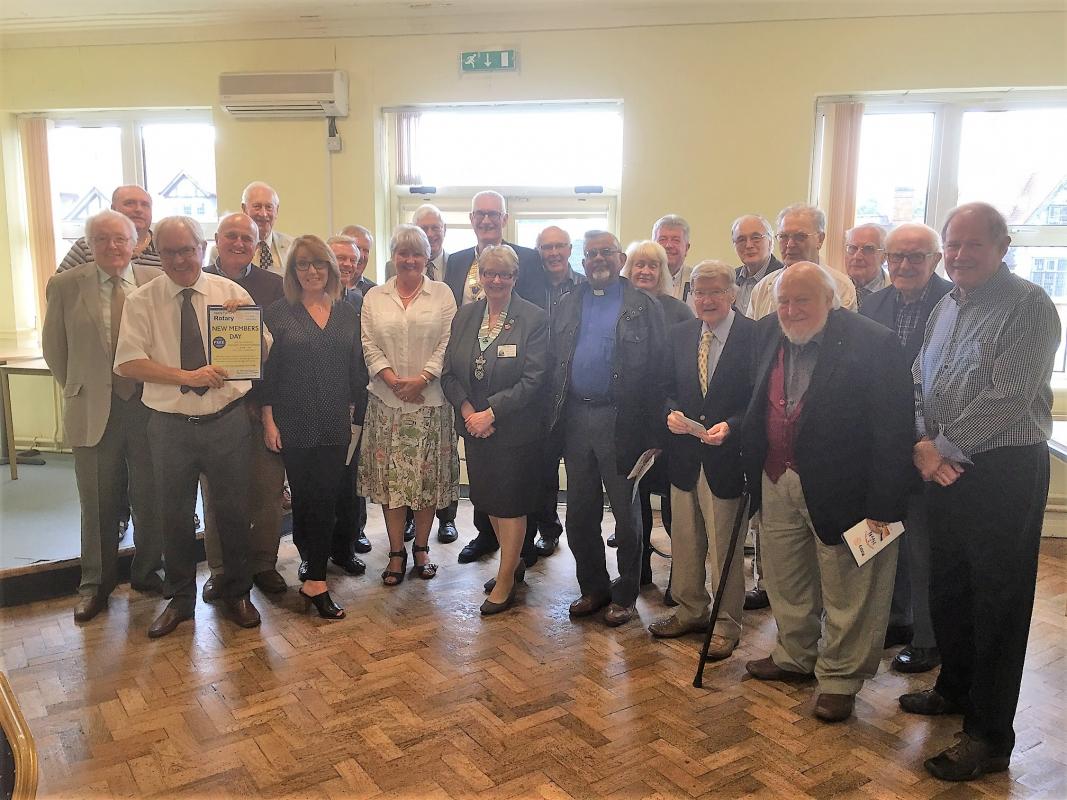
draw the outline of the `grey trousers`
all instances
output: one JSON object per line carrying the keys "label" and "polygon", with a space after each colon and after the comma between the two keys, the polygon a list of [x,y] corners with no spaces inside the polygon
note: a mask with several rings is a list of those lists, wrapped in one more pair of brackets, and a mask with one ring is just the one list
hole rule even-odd
{"label": "grey trousers", "polygon": [[144,583],[150,574],[161,568],[163,544],[147,428],[150,412],[137,397],[126,401],[112,394],[110,415],[101,440],[93,447],[73,447],[76,479],[81,513],[81,577],[79,593],[83,595],[109,594],[117,583],[118,528],[127,475],[134,527],[135,552],[131,568],[131,582]]}
{"label": "grey trousers", "polygon": [[930,546],[925,491],[910,496],[903,540],[900,547],[889,621],[890,625],[912,625],[914,630],[911,647],[934,648],[936,644],[930,612]]}
{"label": "grey trousers", "polygon": [[778,629],[777,644],[770,657],[781,668],[816,674],[821,693],[857,694],[864,681],[877,673],[888,618],[900,537],[862,567],[857,565],[847,545],[826,545],[814,534],[798,474],[788,469],[775,485],[764,473],[762,477],[762,542],[768,594]]}
{"label": "grey trousers", "polygon": [[[612,601],[625,607],[633,605],[638,595],[642,544],[639,500],[633,493],[633,482],[617,471],[616,460],[615,431],[616,409],[609,405],[593,406],[568,399],[564,412],[564,456],[567,479],[567,501],[566,530],[568,543],[575,559],[577,578],[582,595],[598,598],[610,597]],[[619,578],[612,583],[607,571],[605,549],[601,526],[604,511],[602,485],[606,490],[614,516]]]}

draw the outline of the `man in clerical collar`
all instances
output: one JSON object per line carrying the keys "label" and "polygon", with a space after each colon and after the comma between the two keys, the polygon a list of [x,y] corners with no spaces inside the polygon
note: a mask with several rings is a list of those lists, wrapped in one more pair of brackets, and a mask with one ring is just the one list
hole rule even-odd
{"label": "man in clerical collar", "polygon": [[771,223],[761,215],[750,214],[736,218],[731,227],[731,237],[741,264],[735,271],[735,280],[737,288],[735,308],[743,314],[749,317],[749,299],[753,289],[763,278],[783,268],[783,264],[772,254],[774,238]]}
{"label": "man in clerical collar", "polygon": [[672,295],[683,302],[688,302],[690,267],[685,266],[685,260],[690,248],[690,225],[681,215],[669,214],[660,218],[653,224],[652,239],[662,246],[667,253],[668,267],[672,284]]}
{"label": "man in clerical collar", "polygon": [[866,223],[852,228],[847,232],[845,245],[846,271],[856,289],[857,299],[860,304],[869,296],[887,286],[890,280],[884,268],[886,253],[886,231],[882,226],[872,223]]}

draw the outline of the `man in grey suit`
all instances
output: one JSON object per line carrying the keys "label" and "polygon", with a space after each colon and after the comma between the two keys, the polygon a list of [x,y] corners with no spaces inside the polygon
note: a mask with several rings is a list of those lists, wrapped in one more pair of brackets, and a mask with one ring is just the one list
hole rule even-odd
{"label": "man in grey suit", "polygon": [[108,605],[108,597],[117,582],[117,530],[128,468],[136,550],[131,569],[131,585],[140,591],[161,593],[163,583],[157,571],[162,565],[162,540],[146,426],[149,413],[141,401],[142,384],[113,374],[114,354],[126,295],[160,275],[160,269],[131,263],[138,233],[130,218],[109,209],[88,219],[85,234],[95,260],[54,275],[47,285],[47,307],[42,336],[44,357],[64,394],[65,442],[73,448],[81,514],[81,580],[75,621],[88,622]]}

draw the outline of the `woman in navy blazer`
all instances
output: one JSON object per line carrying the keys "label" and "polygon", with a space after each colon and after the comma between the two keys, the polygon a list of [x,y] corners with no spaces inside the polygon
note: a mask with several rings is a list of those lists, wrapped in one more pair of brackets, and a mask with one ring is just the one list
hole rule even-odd
{"label": "woman in navy blazer", "polygon": [[484,248],[479,257],[479,271],[485,298],[462,306],[455,316],[445,356],[442,389],[456,411],[456,430],[464,438],[470,498],[476,509],[489,515],[501,547],[497,580],[481,609],[485,615],[501,612],[513,604],[516,586],[526,566],[519,561],[526,530],[526,514],[536,511],[541,502],[543,447],[545,431],[545,384],[548,355],[548,318],[544,311],[513,293],[519,269],[518,257],[509,245]]}

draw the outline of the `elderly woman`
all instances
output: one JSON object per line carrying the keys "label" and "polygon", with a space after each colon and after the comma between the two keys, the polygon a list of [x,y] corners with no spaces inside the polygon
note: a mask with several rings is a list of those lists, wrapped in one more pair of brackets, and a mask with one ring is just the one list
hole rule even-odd
{"label": "elderly woman", "polygon": [[427,279],[424,272],[431,248],[425,233],[414,225],[399,225],[391,237],[390,253],[397,274],[382,285],[371,288],[365,296],[362,314],[362,341],[371,380],[358,475],[358,493],[383,507],[390,547],[389,562],[381,577],[387,586],[403,582],[408,558],[404,540],[405,517],[409,508],[414,512],[416,533],[412,551],[414,566],[411,573],[427,580],[436,576],[437,566],[429,561],[428,537],[435,511],[458,499],[459,466],[451,406],[445,400],[439,380],[456,304],[448,285]]}
{"label": "elderly woman", "polygon": [[[653,240],[632,243],[627,250],[627,259],[621,274],[632,282],[634,286],[657,298],[662,306],[665,314],[668,334],[674,325],[694,319],[694,314],[690,307],[671,295],[671,279],[667,264],[667,254],[663,247]],[[640,483],[640,500],[642,516],[644,542],[641,581],[642,586],[652,583],[651,560],[651,539],[652,519],[651,494],[661,495],[661,515],[665,529],[671,533],[671,506],[666,451],[658,457],[657,462]]]}
{"label": "elderly woman", "polygon": [[526,515],[537,510],[542,501],[542,479],[545,401],[544,386],[548,356],[548,317],[544,311],[513,293],[519,270],[518,256],[509,245],[487,246],[478,256],[478,270],[484,298],[465,305],[455,316],[446,354],[442,388],[458,415],[456,428],[464,438],[471,501],[476,508],[488,515],[501,547],[497,578],[480,610],[483,615],[497,614],[513,605],[516,587],[526,567],[519,558],[527,532]]}
{"label": "elderly woman", "polygon": [[300,595],[326,619],[342,619],[346,612],[331,599],[326,582],[326,568],[331,546],[336,501],[350,441],[353,409],[365,404],[367,376],[359,334],[359,317],[353,306],[339,300],[341,287],[337,263],[331,249],[315,235],[296,238],[288,255],[283,283],[285,297],[270,305],[263,318],[274,340],[264,371],[262,419],[265,445],[274,452],[281,452],[293,496],[293,540],[306,563]]}

